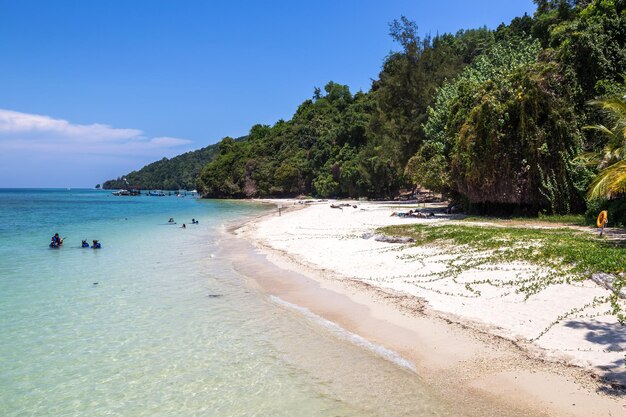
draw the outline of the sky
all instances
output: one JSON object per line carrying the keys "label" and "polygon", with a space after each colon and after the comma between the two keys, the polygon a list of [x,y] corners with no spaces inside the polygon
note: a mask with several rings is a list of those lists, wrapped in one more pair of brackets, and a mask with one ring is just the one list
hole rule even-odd
{"label": "sky", "polygon": [[329,81],[350,85],[351,91],[369,91],[372,79],[377,78],[386,54],[400,48],[389,38],[389,23],[403,15],[417,22],[421,35],[443,33],[484,26],[495,29],[499,24],[535,10],[532,0],[378,0],[255,1],[163,0],[0,0],[0,159],[0,188],[21,187],[89,187],[140,168],[149,162],[213,144],[226,136],[237,137],[247,134],[251,126],[290,118],[300,103],[313,95],[314,87],[322,87]]}

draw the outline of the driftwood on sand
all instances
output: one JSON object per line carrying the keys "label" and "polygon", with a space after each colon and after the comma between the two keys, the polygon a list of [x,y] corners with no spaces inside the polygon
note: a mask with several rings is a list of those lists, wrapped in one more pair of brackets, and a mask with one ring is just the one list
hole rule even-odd
{"label": "driftwood on sand", "polygon": [[[601,272],[597,272],[592,275],[590,279],[598,285],[606,289],[615,293],[616,289],[614,285],[614,281],[616,280],[616,277],[610,274]],[[622,299],[626,299],[626,291],[621,289],[617,295]]]}
{"label": "driftwood on sand", "polygon": [[338,209],[343,210],[343,207],[351,207],[356,209],[357,207],[357,205],[353,205],[346,203],[342,203],[344,204],[331,204],[329,207]]}

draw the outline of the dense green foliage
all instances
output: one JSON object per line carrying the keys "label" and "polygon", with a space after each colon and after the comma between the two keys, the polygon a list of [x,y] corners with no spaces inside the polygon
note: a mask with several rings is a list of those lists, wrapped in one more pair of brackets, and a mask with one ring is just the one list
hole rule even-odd
{"label": "dense green foliage", "polygon": [[324,196],[391,196],[397,182],[390,169],[388,161],[380,157],[373,144],[368,144],[366,135],[372,107],[371,96],[359,92],[352,95],[347,87],[331,82],[325,86],[325,95],[318,90],[313,98],[302,103],[290,121],[280,121],[273,126],[253,126],[246,141],[235,143],[228,137],[219,144],[220,155],[204,169],[198,181],[198,189],[207,196],[214,197],[290,196],[302,194],[314,194]]}
{"label": "dense green foliage", "polygon": [[254,126],[247,140],[237,144],[226,138],[220,146],[220,155],[204,169],[198,180],[198,187],[207,197],[292,196],[306,193],[323,197],[355,197],[386,198],[395,196],[402,190],[421,186],[466,203],[470,209],[481,212],[562,213],[585,211],[585,193],[596,172],[577,158],[584,152],[598,151],[607,144],[602,135],[582,130],[585,125],[602,122],[602,114],[587,103],[590,99],[617,92],[621,72],[626,74],[626,0],[538,0],[536,15],[520,17],[494,31],[484,28],[421,38],[414,23],[403,16],[390,24],[390,36],[402,47],[385,58],[382,70],[369,92],[350,93],[348,87],[330,82],[323,91],[316,89],[313,98],[302,103],[290,121],[280,121],[273,126]]}
{"label": "dense green foliage", "polygon": [[[413,158],[419,162],[431,157],[433,148],[439,149],[436,159],[445,162],[437,167],[444,182],[433,182],[433,173],[415,170],[413,178],[428,187],[466,201],[472,210],[482,212],[506,211],[563,213],[582,210],[584,206],[584,191],[594,175],[575,159],[585,149],[601,147],[604,141],[595,136],[585,137],[581,129],[587,120],[597,118],[597,113],[585,104],[589,98],[614,91],[620,73],[626,69],[625,29],[626,17],[624,1],[538,1],[538,9],[529,26],[527,21],[518,21],[519,30],[511,32],[511,26],[498,28],[503,35],[494,47],[476,59],[454,80],[446,83],[439,88],[425,128],[426,141]],[[534,37],[525,36],[529,31]]]}
{"label": "dense green foliage", "polygon": [[397,176],[401,177],[408,160],[415,154],[424,141],[424,124],[428,119],[428,108],[432,103],[438,88],[448,79],[456,77],[466,65],[493,45],[495,41],[494,33],[485,29],[462,31],[453,36],[447,34],[434,38],[420,39],[414,24],[404,17],[399,21],[394,21],[391,25],[391,37],[402,46],[403,50],[389,55],[386,59],[379,79],[373,82],[371,94],[375,103],[370,124],[370,140],[380,146],[382,154],[390,160]]}
{"label": "dense green foliage", "polygon": [[291,121],[279,121],[275,126],[253,127],[247,142],[235,147],[227,146],[216,160],[204,170],[198,182],[198,188],[208,197],[291,196],[301,194],[312,194],[324,197],[356,197],[385,198],[394,197],[402,187],[410,186],[404,175],[406,163],[423,141],[423,124],[426,120],[429,105],[437,88],[446,78],[456,76],[466,64],[494,41],[494,34],[486,29],[467,31],[422,40],[417,35],[417,29],[412,22],[404,18],[391,24],[391,36],[402,45],[404,51],[391,54],[387,57],[379,80],[374,81],[371,92],[351,94],[348,87],[331,82],[325,86],[324,93],[316,88],[313,98],[302,103]]}
{"label": "dense green foliage", "polygon": [[597,217],[601,210],[606,210],[608,213],[608,227],[619,227],[626,228],[626,198],[620,198],[611,200],[601,199],[591,200],[588,202],[587,209],[585,216],[588,224],[592,225],[596,224]]}
{"label": "dense green foliage", "polygon": [[580,152],[582,143],[579,132],[571,126],[575,124],[575,114],[571,105],[560,93],[561,86],[567,83],[555,66],[551,67],[543,64],[525,66],[500,79],[501,83],[488,82],[482,85],[480,97],[474,105],[470,107],[470,112],[462,121],[451,156],[451,172],[456,181],[456,189],[472,204],[504,204],[548,209],[552,212],[569,212],[573,204],[581,200],[581,190],[576,188],[577,168],[570,161]]}
{"label": "dense green foliage", "polygon": [[[207,197],[256,197],[310,195],[325,197],[354,197],[387,198],[421,187],[444,195],[480,213],[561,214],[621,205],[613,201],[623,197],[620,187],[610,195],[611,201],[586,201],[587,191],[597,173],[607,166],[586,164],[583,155],[598,154],[615,145],[607,135],[583,127],[613,123],[589,101],[607,99],[620,91],[622,74],[626,74],[626,0],[536,0],[537,9],[533,16],[521,16],[493,30],[481,28],[422,38],[415,24],[404,16],[390,24],[390,35],[400,48],[384,58],[381,72],[368,92],[350,92],[348,86],[330,82],[302,103],[290,120],[281,120],[273,125],[255,125],[243,141],[225,138],[208,153],[201,164],[194,153],[150,165],[119,180],[105,183],[105,187],[135,186],[143,188],[197,188]],[[613,224],[626,223],[626,219],[612,217]],[[201,165],[205,167],[194,182]]]}
{"label": "dense green foliage", "polygon": [[102,184],[102,189],[123,189],[127,188],[161,190],[177,190],[181,189],[192,190],[196,187],[196,179],[203,167],[215,157],[218,151],[217,145],[210,145],[206,147],[195,151],[185,153],[170,159],[165,158],[147,165],[138,171],[134,171],[126,175],[116,179],[107,181]]}

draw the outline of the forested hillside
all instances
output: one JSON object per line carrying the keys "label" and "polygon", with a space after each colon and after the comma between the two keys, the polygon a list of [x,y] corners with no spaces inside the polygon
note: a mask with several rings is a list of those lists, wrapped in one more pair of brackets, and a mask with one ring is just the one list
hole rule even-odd
{"label": "forested hillside", "polygon": [[470,211],[486,213],[567,213],[609,207],[613,219],[622,218],[626,223],[626,112],[624,75],[626,71],[626,0],[536,0],[537,9],[533,16],[523,15],[493,30],[479,28],[422,38],[415,23],[404,16],[390,24],[390,35],[399,48],[384,58],[380,74],[367,92],[351,92],[348,86],[330,82],[300,104],[292,118],[269,125],[253,125],[248,136],[239,141],[226,137],[218,144],[168,160],[158,161],[119,179],[104,183],[105,188],[131,187],[165,189],[196,188],[209,198],[283,197],[293,196],[393,198],[401,191],[423,187],[461,203]]}
{"label": "forested hillside", "polygon": [[210,145],[195,151],[188,152],[170,159],[165,158],[147,165],[141,169],[130,173],[114,180],[110,180],[103,183],[103,189],[122,189],[129,188],[146,189],[175,190],[182,189],[193,190],[196,186],[196,179],[203,167],[216,157],[218,149],[218,145]]}
{"label": "forested hillside", "polygon": [[[623,162],[626,151],[624,131],[626,112],[612,111],[606,100],[624,103],[624,83],[621,75],[626,73],[626,0],[538,0],[534,16],[522,16],[493,30],[482,28],[422,38],[415,24],[404,16],[390,25],[390,34],[400,48],[385,58],[378,79],[374,80],[370,91],[351,93],[347,86],[330,82],[302,103],[290,120],[252,127],[247,140],[238,143],[227,137],[219,143],[219,155],[202,170],[196,186],[208,197],[293,196],[303,194],[324,197],[353,197],[390,198],[402,190],[421,186],[443,194],[478,212],[563,213],[583,210],[609,198],[618,212],[626,189]],[[610,175],[603,171],[618,163]],[[604,175],[605,182],[597,180],[596,174]],[[587,192],[593,183],[596,192]]]}

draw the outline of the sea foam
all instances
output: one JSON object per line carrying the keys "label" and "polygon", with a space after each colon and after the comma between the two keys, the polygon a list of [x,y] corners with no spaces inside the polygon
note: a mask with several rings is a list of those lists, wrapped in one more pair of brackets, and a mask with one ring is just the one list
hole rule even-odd
{"label": "sea foam", "polygon": [[307,318],[327,329],[333,334],[338,337],[370,351],[378,356],[412,372],[417,372],[413,363],[404,358],[398,353],[381,345],[369,341],[361,336],[347,330],[337,324],[322,317],[314,313],[307,308],[286,301],[279,297],[274,295],[270,295],[270,300],[277,304],[298,312]]}

